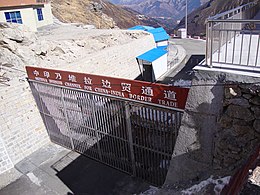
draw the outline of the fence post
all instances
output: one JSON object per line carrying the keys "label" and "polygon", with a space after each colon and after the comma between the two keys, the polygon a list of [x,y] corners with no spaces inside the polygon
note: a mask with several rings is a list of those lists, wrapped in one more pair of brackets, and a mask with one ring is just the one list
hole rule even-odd
{"label": "fence post", "polygon": [[125,109],[126,125],[128,137],[128,140],[130,151],[131,160],[132,164],[133,176],[136,176],[136,172],[135,159],[133,143],[132,130],[131,124],[131,120],[130,116],[131,116],[130,112],[130,108],[129,103],[125,102]]}
{"label": "fence post", "polygon": [[75,149],[72,137],[71,136],[70,127],[68,118],[67,111],[64,99],[64,92],[62,88],[60,88],[61,90],[61,97],[64,113],[67,126],[69,132],[68,133],[70,139],[72,150],[73,150]]}
{"label": "fence post", "polygon": [[206,38],[206,65],[208,65],[211,69],[212,67],[212,42],[213,40],[212,35],[213,37],[212,33],[212,29],[211,22],[207,20],[206,23],[207,23],[206,36],[207,40]]}

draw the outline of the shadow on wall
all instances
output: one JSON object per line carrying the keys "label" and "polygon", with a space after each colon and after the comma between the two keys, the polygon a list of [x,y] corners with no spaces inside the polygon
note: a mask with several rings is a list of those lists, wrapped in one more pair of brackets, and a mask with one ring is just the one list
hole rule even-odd
{"label": "shadow on wall", "polygon": [[[80,155],[74,152],[71,152],[51,166],[57,172],[57,176],[72,192],[68,192],[67,195],[77,195],[81,194],[88,195],[123,195],[138,194],[149,189],[149,185],[141,181],[115,169],[93,160],[82,155]],[[72,156],[77,156],[76,158]]]}
{"label": "shadow on wall", "polygon": [[175,186],[190,185],[191,181],[196,182],[209,178],[213,171],[213,161],[214,141],[214,137],[218,129],[217,119],[222,112],[223,107],[222,105],[224,89],[222,85],[226,78],[222,76],[216,76],[203,72],[196,72],[191,83],[194,85],[190,90],[183,117],[173,154],[169,171],[164,186]]}

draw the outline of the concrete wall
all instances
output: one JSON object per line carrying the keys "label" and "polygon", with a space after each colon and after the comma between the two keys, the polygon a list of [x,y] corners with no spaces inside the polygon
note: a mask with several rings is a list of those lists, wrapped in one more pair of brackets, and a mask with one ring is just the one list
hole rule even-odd
{"label": "concrete wall", "polygon": [[[191,87],[186,105],[184,114],[174,150],[170,167],[164,186],[166,188],[172,188],[172,186],[177,186],[186,185],[206,179],[211,175],[225,176],[233,174],[243,163],[252,152],[257,143],[260,144],[259,125],[259,120],[260,114],[254,114],[260,110],[260,87],[254,90],[255,95],[249,94],[242,94],[234,89],[230,91],[234,94],[240,94],[233,100],[229,98],[228,103],[231,108],[227,108],[225,87],[230,83],[241,83],[245,88],[244,90],[250,91],[250,87],[246,83],[260,82],[260,78],[256,78],[225,73],[206,71],[197,71],[192,81],[193,87]],[[240,160],[238,164],[234,159]],[[248,101],[240,100],[248,98]],[[240,107],[234,104],[242,104]],[[227,125],[233,126],[232,128],[225,126]]]}
{"label": "concrete wall", "polygon": [[10,86],[4,86],[0,88],[0,99],[1,101],[0,118],[0,174],[9,169],[13,167],[13,165],[17,163],[21,160],[46,144],[49,143],[49,139],[41,117],[37,108],[29,87],[27,81],[19,81],[18,79],[14,79],[10,82]]}
{"label": "concrete wall", "polygon": [[166,54],[162,56],[153,62],[152,61],[153,72],[154,70],[154,75],[156,80],[165,73],[166,73],[167,69],[167,54]]}
{"label": "concrete wall", "polygon": [[128,79],[134,79],[141,74],[138,63],[136,57],[154,48],[155,48],[155,44],[153,40],[153,35],[148,35],[141,38],[137,39],[125,44],[118,45],[108,48],[106,48],[98,52],[88,55],[84,58],[80,60],[69,65],[60,64],[56,67],[61,69],[71,71],[70,70],[103,75]]}
{"label": "concrete wall", "polygon": [[42,9],[43,15],[43,19],[42,21],[38,21],[37,11],[38,10],[34,9],[34,12],[36,20],[36,26],[37,28],[48,25],[53,24],[53,17],[51,9],[51,4],[45,4],[43,8]]}
{"label": "concrete wall", "polygon": [[33,8],[24,8],[22,9],[15,9],[5,10],[0,11],[0,21],[2,22],[6,22],[5,14],[3,13],[7,12],[20,11],[21,13],[22,20],[23,24],[24,25],[30,28],[31,31],[37,31],[37,26],[36,24],[37,20],[36,20]]}
{"label": "concrete wall", "polygon": [[163,41],[157,42],[156,43],[156,47],[163,46],[168,46],[168,40]]}
{"label": "concrete wall", "polygon": [[38,8],[42,8],[43,16],[44,20],[42,21],[38,21],[38,19],[36,9],[32,8],[34,7],[27,8],[13,9],[11,8],[7,10],[1,10],[0,13],[0,22],[6,22],[5,14],[3,13],[7,12],[20,11],[21,13],[21,14],[23,25],[27,26],[32,31],[36,32],[38,28],[43,26],[48,25],[53,23],[53,18],[51,10],[51,6],[50,4],[46,4],[41,7]]}

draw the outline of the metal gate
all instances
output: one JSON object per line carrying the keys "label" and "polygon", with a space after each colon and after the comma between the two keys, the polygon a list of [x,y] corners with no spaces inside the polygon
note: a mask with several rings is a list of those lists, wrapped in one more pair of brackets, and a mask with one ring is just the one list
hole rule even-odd
{"label": "metal gate", "polygon": [[134,102],[78,90],[34,81],[29,81],[32,92],[50,137],[51,141],[113,167],[129,174],[143,179],[157,186],[161,186],[164,182],[170,162],[174,146],[181,120],[182,112],[169,109],[163,109],[155,106],[151,106]]}

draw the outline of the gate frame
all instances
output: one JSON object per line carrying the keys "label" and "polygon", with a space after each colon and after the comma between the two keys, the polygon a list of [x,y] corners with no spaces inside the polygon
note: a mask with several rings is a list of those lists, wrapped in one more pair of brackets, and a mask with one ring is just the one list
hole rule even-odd
{"label": "gate frame", "polygon": [[[86,93],[108,98],[121,100],[124,105],[125,109],[126,132],[127,132],[128,145],[129,147],[131,160],[132,174],[126,171],[122,170],[118,168],[118,169],[114,166],[102,161],[102,157],[100,144],[99,141],[97,141],[97,143],[99,159],[97,159],[88,155],[86,156],[102,163],[133,176],[137,176],[136,169],[136,165],[134,149],[134,144],[132,132],[132,128],[130,116],[131,116],[130,109],[131,102],[141,106],[141,105],[145,105],[152,108],[153,107],[159,108],[162,111],[168,111],[166,110],[174,111],[177,113],[175,114],[180,114],[184,113],[184,110],[177,108],[169,107],[161,105],[130,99],[128,99],[116,96],[90,91],[74,88],[47,83],[30,79],[26,80],[30,83],[36,83],[61,89],[61,98],[62,103],[64,111],[64,116],[67,127],[69,131],[68,135],[70,139],[71,147],[73,148],[67,148],[78,153],[83,154],[79,151],[75,150],[75,145],[74,147],[73,139],[70,134],[71,134],[71,128],[69,124],[69,118],[67,114],[67,110],[65,101],[64,100],[64,92],[62,89],[73,90],[71,91]],[[97,120],[95,112],[95,107],[92,108],[95,118],[94,116],[95,135],[97,140],[98,140],[97,124]],[[37,92],[39,96],[40,102],[41,107],[43,108],[43,104],[42,99],[38,91]],[[176,123],[174,124],[175,128],[176,130],[177,128],[176,127],[181,125],[176,119]],[[165,154],[159,151],[153,151],[161,155],[166,155],[166,152]],[[43,112],[42,115],[44,117],[45,123],[47,120],[45,116],[47,114]],[[57,145],[61,143],[58,143],[54,141]],[[67,146],[61,145],[65,148]],[[48,132],[48,125],[47,124],[47,128]],[[49,116],[52,117],[52,115]],[[177,134],[176,137],[177,139]]]}

